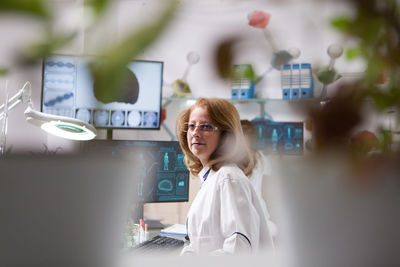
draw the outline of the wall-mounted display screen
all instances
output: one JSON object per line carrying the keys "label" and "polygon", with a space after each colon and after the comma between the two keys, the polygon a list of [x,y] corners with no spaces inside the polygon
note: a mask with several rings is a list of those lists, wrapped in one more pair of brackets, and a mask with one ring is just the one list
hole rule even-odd
{"label": "wall-mounted display screen", "polygon": [[136,168],[132,170],[139,176],[135,191],[138,195],[134,197],[141,203],[164,202],[177,202],[188,201],[189,197],[189,172],[184,163],[184,155],[177,141],[136,141],[114,140],[92,140],[87,143],[85,151],[91,153],[98,155],[104,155],[112,157],[116,160],[121,157],[133,161]]}
{"label": "wall-mounted display screen", "polygon": [[41,112],[76,118],[93,125],[97,128],[160,129],[161,104],[162,96],[163,62],[155,61],[132,61],[126,66],[127,80],[115,93],[112,98],[106,97],[99,90],[87,64],[89,60],[94,58],[79,56],[55,55],[43,59]]}
{"label": "wall-mounted display screen", "polygon": [[303,155],[303,135],[303,126],[304,128],[303,122],[279,122],[261,119],[255,119],[251,121],[256,128],[257,132],[256,148],[263,151],[265,155],[272,154],[295,155]]}

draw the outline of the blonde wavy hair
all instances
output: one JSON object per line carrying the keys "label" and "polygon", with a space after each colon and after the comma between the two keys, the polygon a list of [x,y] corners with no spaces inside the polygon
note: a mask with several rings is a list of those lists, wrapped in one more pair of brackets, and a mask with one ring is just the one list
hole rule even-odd
{"label": "blonde wavy hair", "polygon": [[255,164],[254,159],[246,144],[241,125],[239,114],[234,105],[227,101],[222,99],[212,98],[199,98],[192,106],[180,112],[177,118],[176,125],[176,132],[180,145],[185,156],[185,162],[189,170],[193,175],[197,175],[203,167],[199,159],[190,151],[187,139],[187,132],[183,131],[183,124],[188,122],[192,111],[197,107],[204,108],[207,112],[213,125],[218,127],[221,131],[220,141],[215,151],[210,156],[208,163],[214,171],[219,169],[226,164],[234,163],[244,172],[246,176],[250,176],[253,170]]}

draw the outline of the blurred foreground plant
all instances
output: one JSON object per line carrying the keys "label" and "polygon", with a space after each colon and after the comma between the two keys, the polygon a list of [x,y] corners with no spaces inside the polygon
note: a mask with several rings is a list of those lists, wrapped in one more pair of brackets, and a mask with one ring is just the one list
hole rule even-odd
{"label": "blurred foreground plant", "polygon": [[[51,1],[39,0],[24,0],[8,1],[2,0],[0,3],[0,14],[12,14],[32,18],[41,22],[44,32],[44,37],[39,41],[37,41],[27,44],[23,51],[19,51],[18,60],[21,64],[27,65],[33,63],[54,52],[70,44],[79,33],[79,28],[68,32],[60,32],[54,29],[55,16],[52,12],[51,5],[52,5]],[[106,11],[111,1],[109,0],[89,0],[85,2],[86,14],[91,14],[91,19],[85,30],[89,29],[98,23]]]}
{"label": "blurred foreground plant", "polygon": [[[331,25],[348,37],[355,41],[355,45],[347,49],[346,53],[348,61],[359,57],[366,62],[366,70],[362,77],[356,81],[340,85],[335,95],[328,102],[307,106],[312,123],[313,141],[315,153],[335,150],[345,152],[357,159],[363,159],[373,151],[376,155],[391,155],[395,146],[392,136],[397,131],[380,125],[379,134],[377,140],[369,135],[359,133],[354,136],[354,131],[370,114],[365,111],[365,106],[371,103],[377,113],[383,112],[389,117],[397,112],[397,122],[400,123],[399,117],[400,103],[400,21],[399,2],[390,0],[350,0],[354,11],[353,15],[343,16],[338,16],[332,19]],[[394,129],[400,126],[395,124]]]}
{"label": "blurred foreground plant", "polygon": [[[123,39],[104,49],[98,54],[98,58],[92,60],[89,65],[93,74],[94,78],[99,84],[97,90],[106,96],[112,97],[122,83],[124,84],[126,77],[125,66],[141,52],[156,40],[157,38],[167,26],[169,21],[172,19],[179,2],[175,0],[170,0],[163,3],[166,7],[160,17],[153,20],[151,24],[145,25],[138,30],[127,34]],[[0,0],[0,15],[6,13],[35,18],[39,20],[42,24],[44,29],[45,35],[40,42],[31,43],[26,46],[23,51],[19,51],[17,61],[22,65],[26,66],[38,61],[62,48],[68,47],[71,43],[79,34],[80,28],[73,29],[69,31],[59,31],[53,28],[55,19],[51,9],[52,1],[42,0],[20,0],[12,1]],[[83,5],[85,20],[84,31],[90,31],[96,28],[96,27],[107,12],[113,1],[114,0],[85,0]],[[7,74],[7,69],[0,66],[0,74]]]}
{"label": "blurred foreground plant", "polygon": [[[345,86],[365,93],[365,97],[372,99],[374,106],[378,112],[397,113],[397,124],[394,129],[399,128],[400,118],[399,112],[400,108],[400,5],[399,1],[393,0],[350,0],[356,13],[352,16],[337,16],[331,22],[333,27],[352,39],[356,40],[356,46],[347,49],[346,55],[349,60],[360,58],[364,59],[366,64],[366,70],[361,80],[352,84]],[[392,135],[396,134],[393,129],[381,128],[380,147],[383,152],[389,152],[393,146],[392,141]],[[353,103],[361,110],[362,107],[361,103]]]}

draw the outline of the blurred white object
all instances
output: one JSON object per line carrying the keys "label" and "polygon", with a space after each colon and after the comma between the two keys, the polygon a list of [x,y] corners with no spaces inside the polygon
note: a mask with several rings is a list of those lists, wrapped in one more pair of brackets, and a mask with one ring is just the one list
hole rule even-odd
{"label": "blurred white object", "polygon": [[249,179],[258,196],[267,221],[270,234],[272,238],[276,238],[278,234],[278,229],[276,224],[270,219],[270,215],[267,208],[266,201],[262,193],[263,184],[264,176],[271,176],[271,168],[269,160],[267,160],[261,151],[258,151],[257,156],[257,162],[255,167],[253,170],[252,174]]}
{"label": "blurred white object", "polygon": [[328,79],[324,82],[323,83],[323,87],[321,93],[321,99],[324,100],[327,98],[327,84],[331,83],[340,77],[340,75],[338,76],[336,75],[336,71],[334,70],[334,66],[336,59],[340,57],[343,53],[343,48],[341,45],[337,44],[332,44],[328,47],[327,52],[330,58],[330,60],[325,72],[329,74],[329,79]]}
{"label": "blurred white object", "polygon": [[76,155],[68,157],[20,156],[14,155],[0,159],[0,212],[4,218],[0,222],[0,266],[56,266],[97,267],[116,266],[116,262],[120,252],[125,224],[130,212],[130,206],[133,200],[134,186],[137,182],[135,163],[131,161],[113,160],[94,156],[86,157]]}
{"label": "blurred white object", "polygon": [[289,158],[281,159],[281,165],[275,182],[277,186],[279,209],[278,224],[280,232],[280,244],[290,262],[287,266],[400,266],[400,255],[398,251],[400,244],[400,193],[399,168],[394,164],[379,163],[368,166],[368,171],[356,169],[344,155],[330,155],[317,158]]}
{"label": "blurred white object", "polygon": [[301,53],[301,51],[297,48],[291,48],[289,49],[288,50],[289,54],[293,55],[292,56],[292,59],[296,59],[300,57]]}
{"label": "blurred white object", "polygon": [[330,70],[332,70],[334,66],[335,62],[336,59],[340,57],[343,53],[343,49],[341,45],[335,44],[331,44],[328,48],[327,52],[330,57],[330,60],[328,68]]}
{"label": "blurred white object", "polygon": [[187,59],[189,64],[194,65],[192,64],[196,64],[198,63],[200,59],[200,55],[197,52],[193,51],[189,53],[188,52]]}
{"label": "blurred white object", "polygon": [[192,65],[194,65],[198,63],[200,59],[200,55],[196,52],[194,51],[187,53],[187,60],[188,64],[182,77],[182,81],[183,80],[187,81],[187,77],[189,73],[189,71]]}

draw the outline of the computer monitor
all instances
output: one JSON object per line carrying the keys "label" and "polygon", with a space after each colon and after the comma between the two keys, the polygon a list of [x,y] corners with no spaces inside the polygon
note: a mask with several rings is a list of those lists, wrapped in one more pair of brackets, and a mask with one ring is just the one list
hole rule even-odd
{"label": "computer monitor", "polygon": [[[115,159],[129,159],[139,166],[139,170],[136,169],[138,177],[139,177],[135,186],[135,198],[138,204],[168,202],[187,202],[189,199],[189,172],[184,162],[184,155],[177,141],[142,141],[132,140],[128,141],[124,140],[94,140],[87,142],[85,151],[89,153],[94,153],[111,157]],[[143,214],[142,207],[139,207],[138,214],[134,215],[137,218],[143,218]]]}
{"label": "computer monitor", "polygon": [[257,149],[262,150],[264,154],[289,155],[303,155],[303,136],[304,136],[303,132],[304,122],[281,122],[273,121],[262,119],[255,119],[251,121],[257,130],[257,139],[255,145]]}
{"label": "computer monitor", "polygon": [[89,61],[96,58],[87,56],[53,55],[43,59],[41,111],[46,113],[76,118],[91,124],[97,128],[112,129],[160,129],[160,123],[163,71],[163,62],[157,61],[131,61],[125,68],[127,80],[113,97],[106,96],[99,91],[88,65]]}

